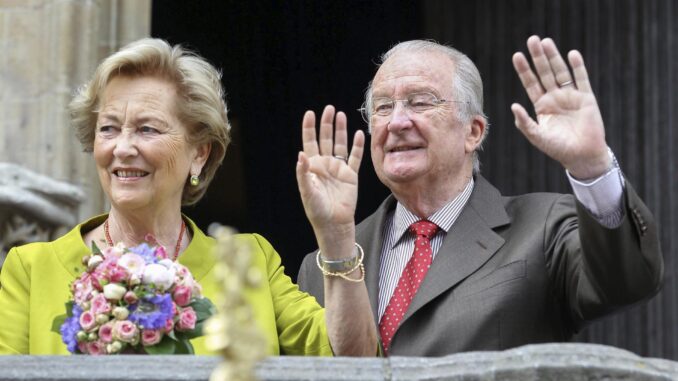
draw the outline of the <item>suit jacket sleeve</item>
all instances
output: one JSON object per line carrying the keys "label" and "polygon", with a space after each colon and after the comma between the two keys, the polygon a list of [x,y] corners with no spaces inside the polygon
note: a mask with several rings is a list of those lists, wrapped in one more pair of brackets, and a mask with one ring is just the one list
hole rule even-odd
{"label": "suit jacket sleeve", "polygon": [[545,241],[547,260],[554,289],[567,303],[575,329],[580,329],[585,322],[602,316],[620,308],[651,297],[661,289],[663,270],[663,261],[658,237],[657,226],[651,213],[643,203],[631,185],[627,182],[624,200],[625,215],[621,225],[613,229],[608,229],[600,225],[578,201],[576,207],[576,218],[571,218],[565,210],[571,210],[571,197],[561,197],[554,205],[547,222]]}

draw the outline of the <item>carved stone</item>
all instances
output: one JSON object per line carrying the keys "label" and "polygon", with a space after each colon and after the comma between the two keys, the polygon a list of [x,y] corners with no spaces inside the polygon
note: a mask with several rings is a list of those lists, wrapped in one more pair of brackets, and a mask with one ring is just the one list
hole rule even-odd
{"label": "carved stone", "polygon": [[[107,207],[104,195],[99,184],[92,156],[84,153],[71,128],[67,108],[75,89],[87,80],[101,60],[127,43],[150,35],[151,0],[0,0],[0,120],[0,162],[7,162],[0,167],[0,267],[7,249],[20,243],[52,240],[79,221],[104,211]],[[14,167],[10,163],[21,164]]]}
{"label": "carved stone", "polygon": [[[366,358],[271,357],[259,363],[255,371],[259,379],[268,381],[279,380],[392,380],[518,381],[556,380],[563,381],[602,380],[665,381],[678,379],[678,363],[668,360],[643,358],[627,351],[607,346],[588,344],[543,344],[526,346],[499,352],[474,352],[457,354],[439,358],[393,357],[384,359]],[[44,380],[93,380],[102,381],[125,380],[208,380],[211,372],[221,360],[217,357],[205,356],[124,356],[93,357],[85,356],[0,356],[0,381],[11,380],[31,381]]]}
{"label": "carved stone", "polygon": [[77,223],[77,207],[85,198],[84,192],[77,187],[65,182],[55,180],[16,164],[10,163],[0,163],[0,268],[8,250],[12,247],[30,242],[51,240],[62,234],[64,230]]}
{"label": "carved stone", "polygon": [[67,107],[76,88],[81,85],[90,77],[101,60],[127,43],[150,35],[151,0],[5,0],[0,2],[0,104],[0,162],[14,162],[44,175],[80,186],[88,195],[76,210],[77,221],[105,211],[106,202],[97,177],[92,156],[84,153],[70,124]]}

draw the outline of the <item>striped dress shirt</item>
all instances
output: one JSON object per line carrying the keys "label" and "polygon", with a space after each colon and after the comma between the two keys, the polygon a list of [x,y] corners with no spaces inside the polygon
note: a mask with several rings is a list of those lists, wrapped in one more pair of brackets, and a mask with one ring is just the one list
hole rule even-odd
{"label": "striped dress shirt", "polygon": [[[413,253],[416,236],[408,230],[411,224],[421,219],[409,211],[402,204],[397,203],[396,209],[387,216],[382,237],[383,246],[381,252],[379,278],[379,302],[378,311],[380,320],[391,298],[403,271]],[[431,240],[432,255],[434,260],[436,254],[442,245],[444,238],[460,214],[470,197],[474,186],[474,181],[472,177],[461,193],[450,202],[426,219],[438,225],[440,229]]]}

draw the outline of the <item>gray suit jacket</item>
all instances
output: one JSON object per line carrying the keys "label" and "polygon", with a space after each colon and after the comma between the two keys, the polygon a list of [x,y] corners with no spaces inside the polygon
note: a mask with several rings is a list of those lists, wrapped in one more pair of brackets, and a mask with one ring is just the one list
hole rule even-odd
{"label": "gray suit jacket", "polygon": [[[537,193],[505,198],[481,176],[476,176],[476,185],[468,203],[447,235],[428,272],[395,334],[389,351],[389,355],[438,356],[464,351],[499,350],[531,343],[566,341],[587,322],[654,295],[662,287],[663,261],[654,218],[627,181],[624,199],[625,216],[621,226],[615,229],[607,229],[599,225],[572,195]],[[377,321],[379,266],[383,225],[387,213],[395,207],[396,200],[390,195],[375,212],[356,227],[356,239],[365,249],[366,284],[374,315]],[[323,303],[323,278],[315,263],[314,252],[303,260],[298,279],[301,289],[310,293]]]}

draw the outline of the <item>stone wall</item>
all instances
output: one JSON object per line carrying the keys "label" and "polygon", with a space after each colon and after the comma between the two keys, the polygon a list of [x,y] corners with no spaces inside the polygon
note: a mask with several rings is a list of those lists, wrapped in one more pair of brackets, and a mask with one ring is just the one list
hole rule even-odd
{"label": "stone wall", "polygon": [[75,89],[91,75],[101,59],[131,41],[150,35],[151,0],[1,0],[0,6],[0,108],[0,162],[16,163],[57,180],[74,184],[85,191],[86,197],[77,211],[76,221],[104,211],[107,208],[90,155],[83,152],[71,129],[66,108]]}
{"label": "stone wall", "polygon": [[[374,358],[359,358],[271,357],[260,363],[256,369],[259,380],[385,380],[532,381],[550,380],[567,381],[599,380],[666,381],[678,379],[678,363],[672,361],[639,357],[627,351],[607,346],[588,344],[543,344],[527,346],[500,352],[474,352],[457,354],[439,358],[393,357],[384,359]],[[218,357],[202,356],[124,356],[0,356],[0,381],[13,380],[29,381],[46,380],[95,380],[99,381],[128,380],[208,380],[213,369],[220,361]]]}

